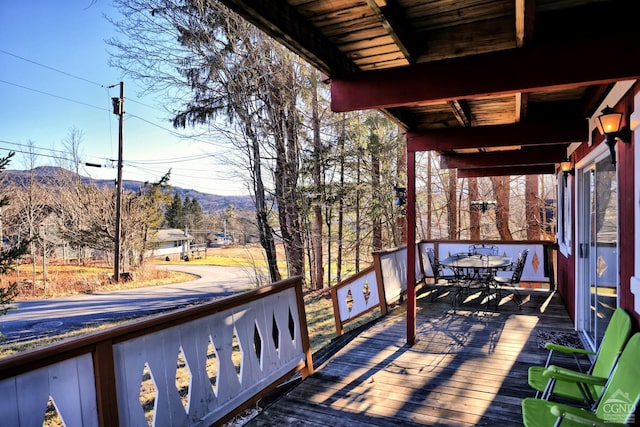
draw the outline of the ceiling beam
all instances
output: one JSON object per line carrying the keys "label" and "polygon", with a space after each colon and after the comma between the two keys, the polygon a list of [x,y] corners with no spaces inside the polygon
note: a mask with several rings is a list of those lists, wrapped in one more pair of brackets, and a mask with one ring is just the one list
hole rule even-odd
{"label": "ceiling beam", "polygon": [[457,178],[489,177],[487,176],[508,176],[531,175],[552,174],[556,174],[556,167],[553,165],[535,165],[531,166],[523,166],[505,167],[485,168],[463,169],[457,169]]}
{"label": "ceiling beam", "polygon": [[406,136],[407,142],[407,150],[415,152],[424,151],[449,151],[459,149],[494,147],[540,145],[588,141],[588,126],[586,120],[566,120],[562,121],[526,121],[513,124],[489,126],[481,126],[469,128],[450,128],[416,132],[407,132]]}
{"label": "ceiling beam", "polygon": [[404,17],[401,9],[395,0],[387,0],[385,6],[378,6],[376,0],[366,0],[368,4],[385,29],[392,38],[409,63],[415,63],[414,47],[416,38],[411,32],[411,27]]}
{"label": "ceiling beam", "polygon": [[562,145],[557,146],[543,147],[527,147],[520,150],[488,152],[465,154],[441,154],[441,167],[447,169],[469,169],[484,168],[505,167],[553,164],[560,163],[560,161],[566,157],[566,146]]}
{"label": "ceiling beam", "polygon": [[[344,77],[331,77],[331,108],[336,112],[386,108],[405,105],[418,105],[464,98],[476,98],[522,92],[558,89],[623,80],[640,79],[640,61],[631,53],[637,51],[637,41],[640,37],[640,28],[633,28],[623,34],[614,34],[604,31],[591,38],[561,40],[545,45],[534,46],[418,64],[410,66],[363,72]],[[597,60],[598,52],[607,52],[607,56],[616,59],[609,61]]]}
{"label": "ceiling beam", "polygon": [[523,47],[532,41],[534,32],[533,29],[535,17],[535,0],[515,0],[515,6],[516,14],[515,18],[516,38],[516,47]]}
{"label": "ceiling beam", "polygon": [[330,75],[337,73],[349,74],[359,71],[358,67],[332,44],[303,16],[285,0],[221,0],[222,3],[267,33],[272,37],[303,57],[323,73]]}
{"label": "ceiling beam", "polygon": [[455,100],[451,101],[447,101],[450,107],[460,126],[465,127],[469,127],[475,124],[469,105],[466,101],[462,100]]}

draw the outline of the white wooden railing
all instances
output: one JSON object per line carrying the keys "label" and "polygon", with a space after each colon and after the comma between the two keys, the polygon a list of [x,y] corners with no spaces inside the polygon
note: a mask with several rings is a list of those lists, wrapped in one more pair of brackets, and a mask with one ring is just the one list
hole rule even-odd
{"label": "white wooden railing", "polygon": [[[108,330],[25,352],[0,360],[0,425],[14,427],[43,425],[47,403],[52,401],[58,415],[67,426],[208,426],[226,420],[297,371],[305,377],[313,371],[304,307],[301,278],[297,277],[231,297],[153,317]],[[153,397],[146,410],[141,399],[141,387],[149,389]]]}
{"label": "white wooden railing", "polygon": [[[511,257],[514,263],[520,253],[525,249],[529,249],[527,258],[521,279],[524,282],[547,283],[550,289],[555,285],[554,276],[555,243],[550,241],[467,241],[451,240],[449,241],[424,241],[419,243],[419,251],[424,260],[425,274],[428,277],[432,277],[431,268],[426,257],[425,248],[433,248],[435,253],[440,261],[452,254],[461,253],[466,253],[472,243],[484,243],[495,244],[499,250],[499,254]],[[505,272],[499,272],[498,275],[508,275],[511,273]]]}
{"label": "white wooden railing", "polygon": [[[337,335],[342,335],[345,325],[361,317],[376,308],[380,308],[380,315],[386,315],[389,305],[402,300],[407,290],[407,250],[405,245],[396,248],[373,252],[374,261],[372,266],[332,287],[331,291]],[[427,279],[433,278],[433,272],[427,256],[427,248],[433,249],[437,257],[441,260],[455,253],[466,253],[470,245],[476,243],[491,243],[498,245],[501,255],[509,256],[515,261],[525,248],[530,249],[521,280],[538,283],[547,283],[550,289],[554,287],[554,271],[555,245],[552,241],[464,241],[456,240],[446,241],[433,241],[420,241],[416,246],[415,276],[417,289],[426,284]],[[513,272],[497,272],[498,275],[509,275]]]}

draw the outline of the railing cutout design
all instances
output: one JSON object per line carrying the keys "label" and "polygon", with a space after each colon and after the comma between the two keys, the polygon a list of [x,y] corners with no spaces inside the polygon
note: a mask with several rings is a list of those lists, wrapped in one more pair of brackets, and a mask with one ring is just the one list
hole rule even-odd
{"label": "railing cutout design", "polygon": [[16,355],[0,361],[0,418],[2,425],[19,426],[42,425],[48,403],[53,402],[56,414],[67,426],[207,426],[229,418],[244,405],[265,393],[297,371],[307,375],[313,370],[302,295],[302,283],[299,277],[231,297],[194,307],[148,318],[141,321]]}

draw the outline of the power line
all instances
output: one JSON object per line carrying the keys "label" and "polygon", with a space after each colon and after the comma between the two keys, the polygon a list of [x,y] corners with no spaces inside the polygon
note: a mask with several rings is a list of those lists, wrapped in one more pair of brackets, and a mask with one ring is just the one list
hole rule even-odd
{"label": "power line", "polygon": [[36,154],[34,155],[51,158],[58,160],[62,160],[67,161],[70,159],[63,157],[57,156],[40,153],[35,153],[27,151],[20,150],[9,148],[0,147],[0,149],[12,152],[31,155]]}
{"label": "power line", "polygon": [[0,79],[0,82],[27,90],[42,94],[64,100],[66,101],[75,103],[93,108],[103,111],[110,111],[108,109],[90,104],[80,101],[54,94],[36,89],[10,82]]}
{"label": "power line", "polygon": [[0,140],[0,144],[1,143],[23,147],[32,148],[39,150],[42,150],[61,153],[66,154],[71,154],[71,153],[67,151],[50,148],[41,147],[33,145],[25,144],[18,143],[4,140]]}
{"label": "power line", "polygon": [[229,147],[223,144],[219,144],[208,141],[190,136],[186,136],[179,133],[173,130],[164,127],[134,114],[128,114],[128,116],[135,118],[144,122],[167,132],[174,136],[181,138],[185,138],[193,141],[202,142],[215,147],[223,148],[228,149]]}
{"label": "power line", "polygon": [[186,162],[205,159],[213,156],[210,154],[203,154],[199,155],[180,158],[161,159],[153,160],[128,160],[129,163],[149,165],[158,164],[177,163]]}
{"label": "power line", "polygon": [[[38,66],[99,87],[108,89],[110,87],[74,74],[59,69],[25,57],[0,49],[0,53],[11,56]],[[103,111],[110,112],[110,109],[101,107],[73,99],[37,89],[0,79],[0,83],[3,83],[34,92]],[[127,116],[135,118],[160,129],[178,138],[187,138],[190,140],[204,143],[231,151],[227,145],[219,144],[189,136],[182,135],[174,130],[166,128],[134,114],[127,114]],[[214,155],[210,154],[203,154],[195,156],[182,158],[178,159],[138,161],[127,161],[128,164],[133,166],[136,162],[146,164],[161,164],[168,163],[185,162],[205,159]],[[131,98],[127,98],[127,100],[144,106],[153,109],[157,108]],[[59,156],[35,153],[42,156],[62,160],[70,160]],[[24,154],[35,154],[31,151],[12,150]],[[55,150],[49,149],[49,151],[67,154],[71,154],[60,150]],[[182,175],[187,178],[200,179],[203,178],[192,176]],[[102,158],[95,156],[91,156],[99,159],[103,159],[112,162],[114,160]],[[21,146],[25,145],[3,141],[6,143]],[[37,149],[46,150],[45,148],[37,147]],[[215,155],[222,155],[225,153],[218,153]],[[113,126],[109,126],[110,132]],[[189,169],[194,172],[197,170]]]}
{"label": "power line", "polygon": [[38,62],[33,60],[29,59],[23,57],[4,50],[0,48],[0,52],[5,54],[39,66],[59,73],[91,84],[96,85],[100,87],[106,87],[106,86],[96,82],[90,80],[58,69]]}

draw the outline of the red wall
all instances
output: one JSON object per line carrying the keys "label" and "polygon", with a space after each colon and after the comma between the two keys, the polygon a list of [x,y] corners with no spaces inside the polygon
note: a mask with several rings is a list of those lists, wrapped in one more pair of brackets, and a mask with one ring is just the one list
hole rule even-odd
{"label": "red wall", "polygon": [[[634,202],[634,145],[632,136],[630,144],[617,142],[616,149],[619,153],[618,172],[618,190],[619,200],[618,204],[619,226],[619,255],[620,293],[620,306],[635,314],[637,322],[640,323],[640,315],[634,312],[634,297],[630,289],[630,278],[634,275],[635,237],[634,219],[636,210],[640,209]],[[633,111],[633,96],[640,91],[640,86],[637,82],[634,87],[618,105],[630,115]]]}
{"label": "red wall", "polygon": [[[635,242],[634,221],[635,210],[640,208],[635,206],[634,199],[634,146],[632,137],[630,143],[617,142],[616,147],[618,154],[618,193],[619,237],[619,270],[620,292],[620,306],[636,316],[636,320],[640,325],[640,315],[634,312],[634,297],[630,289],[630,279],[634,273]],[[576,261],[575,238],[571,256],[566,258],[558,251],[558,290],[564,301],[571,318],[575,320],[575,269]],[[571,155],[574,163],[581,160],[603,141],[603,137],[595,130],[592,136],[593,144],[590,148],[585,142]],[[640,90],[640,84],[636,84],[613,109],[617,111],[627,112],[627,118],[633,111],[633,98]],[[574,189],[572,206],[575,211],[576,204],[576,192]],[[575,223],[572,235],[576,236]]]}
{"label": "red wall", "polygon": [[[571,319],[575,321],[575,256],[566,257],[558,251],[557,285],[557,289],[562,298]],[[572,253],[575,253],[575,249],[572,249]]]}

